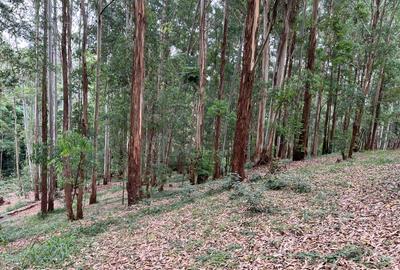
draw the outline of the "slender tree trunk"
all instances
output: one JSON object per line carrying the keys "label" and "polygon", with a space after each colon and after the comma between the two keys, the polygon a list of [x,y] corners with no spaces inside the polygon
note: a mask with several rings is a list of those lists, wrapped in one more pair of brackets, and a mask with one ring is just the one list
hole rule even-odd
{"label": "slender tree trunk", "polygon": [[103,181],[103,185],[107,185],[110,181],[111,180],[110,163],[111,160],[110,155],[110,131],[108,115],[108,107],[107,100],[106,98],[105,111],[105,115],[106,117],[104,130],[105,128],[105,132],[104,139],[105,137],[104,146],[104,168],[103,173],[104,171]]}
{"label": "slender tree trunk", "polygon": [[[224,99],[224,85],[225,75],[226,53],[227,42],[228,24],[228,0],[224,0],[224,11],[223,36],[221,46],[221,55],[220,72],[219,85],[218,96],[218,100],[221,101]],[[214,169],[213,178],[216,179],[220,178],[222,176],[221,167],[220,145],[221,129],[221,122],[222,118],[220,114],[217,114],[215,121],[215,126],[214,149]]]}
{"label": "slender tree trunk", "polygon": [[[52,0],[48,0],[49,17],[49,28],[48,51],[49,64],[48,67],[48,86],[49,120],[49,159],[53,159],[54,145],[54,137],[53,135],[55,131],[54,118],[54,104],[55,80],[54,81],[55,75],[55,55],[53,54],[54,40],[54,32],[55,30],[52,23],[50,23],[50,19],[52,18],[52,13],[53,9]],[[55,184],[55,171],[54,167],[51,163],[49,166],[49,182],[48,205],[48,211],[50,212],[54,210]]]}
{"label": "slender tree trunk", "polygon": [[337,116],[337,100],[338,96],[337,89],[336,87],[335,94],[333,104],[332,123],[331,129],[330,130],[328,147],[329,151],[329,153],[332,153],[333,151],[333,145],[336,128]]}
{"label": "slender tree trunk", "polygon": [[371,134],[369,138],[368,149],[373,150],[375,150],[377,145],[376,140],[376,134],[378,126],[379,119],[380,113],[380,104],[382,99],[383,93],[384,87],[383,89],[384,83],[384,69],[382,66],[379,77],[380,76],[374,102],[373,104],[373,108],[371,124]]}
{"label": "slender tree trunk", "polygon": [[329,124],[331,115],[331,108],[333,96],[332,95],[332,89],[330,89],[328,97],[327,105],[325,114],[324,127],[324,136],[323,141],[322,154],[328,154],[329,152],[329,132],[330,128]]}
{"label": "slender tree trunk", "polygon": [[[285,66],[287,57],[289,36],[290,32],[291,24],[291,18],[294,12],[294,8],[298,1],[288,1],[285,5],[285,13],[283,29],[281,33],[278,47],[276,64],[275,69],[273,81],[273,89],[278,91],[282,88],[284,79],[285,71]],[[264,147],[260,159],[260,160],[256,163],[260,165],[268,163],[272,159],[276,132],[276,122],[278,114],[275,108],[271,107],[269,117],[269,121],[268,138],[267,143]]]}
{"label": "slender tree trunk", "polygon": [[24,128],[25,137],[26,155],[26,159],[28,162],[30,181],[32,184],[34,178],[35,170],[34,166],[32,162],[33,146],[32,140],[31,123],[31,119],[30,115],[32,115],[28,108],[28,106],[24,98],[22,100],[23,104],[23,108]]}
{"label": "slender tree trunk", "polygon": [[[87,67],[86,58],[87,36],[87,19],[86,4],[85,0],[81,0],[80,4],[81,14],[83,25],[82,48],[81,56],[82,66],[82,108],[81,131],[83,136],[88,138],[88,84]],[[77,212],[76,219],[83,219],[83,196],[84,190],[85,172],[84,165],[86,158],[85,153],[81,152],[80,168],[79,177],[78,187],[77,208]]]}
{"label": "slender tree trunk", "polygon": [[[63,90],[63,136],[67,136],[70,128],[69,123],[70,114],[69,97],[69,74],[67,52],[68,29],[69,21],[69,9],[70,7],[69,0],[62,0],[62,37],[61,44],[62,66]],[[70,221],[74,219],[73,207],[72,188],[72,177],[69,157],[63,157],[63,166],[64,188],[65,202],[67,217]]]}
{"label": "slender tree trunk", "polygon": [[146,190],[149,196],[148,190],[150,185],[153,187],[157,184],[156,174],[154,169],[157,164],[158,149],[157,144],[157,140],[158,136],[156,127],[159,120],[156,116],[157,105],[160,93],[163,87],[163,80],[164,66],[165,58],[169,55],[168,50],[168,45],[165,44],[167,32],[164,29],[166,21],[167,12],[168,4],[169,0],[164,0],[163,7],[161,13],[160,31],[159,59],[159,63],[157,69],[157,75],[156,94],[154,100],[154,102],[150,105],[151,107],[150,125],[148,137],[148,153],[146,163],[146,170],[145,174],[146,180]]}
{"label": "slender tree trunk", "polygon": [[[356,115],[353,123],[353,127],[348,156],[352,158],[353,151],[356,149],[356,141],[359,134],[365,104],[365,99],[369,93],[375,55],[375,50],[370,50],[372,51],[368,52],[366,65],[365,66],[365,71],[363,83],[362,87],[362,91],[364,96],[362,102],[360,102],[356,111]],[[374,0],[373,5],[373,9],[371,21],[371,34],[369,42],[373,47],[375,44],[376,39],[375,34],[376,27],[379,19],[380,13],[380,0]]]}
{"label": "slender tree trunk", "polygon": [[134,57],[132,80],[131,101],[130,124],[130,137],[129,144],[128,167],[128,181],[127,185],[128,205],[136,204],[139,199],[139,192],[141,184],[141,156],[142,124],[143,95],[145,68],[144,58],[145,38],[145,0],[137,0],[135,3],[135,34]]}
{"label": "slender tree trunk", "polygon": [[259,13],[259,0],[248,0],[247,13],[245,25],[245,33],[244,50],[241,76],[238,102],[237,109],[237,117],[234,140],[232,160],[231,165],[232,171],[239,174],[243,181],[245,178],[244,166],[246,161],[246,149],[248,141],[250,120],[251,120],[251,99],[254,81],[255,59],[255,53],[257,41],[257,29]]}
{"label": "slender tree trunk", "polygon": [[[351,107],[346,110],[343,122],[342,132],[344,137],[347,138],[348,130],[350,121]],[[348,146],[344,145],[341,152],[343,161],[344,160],[347,160],[347,153],[344,149]],[[345,144],[346,144],[347,140],[345,140]]]}
{"label": "slender tree trunk", "polygon": [[22,180],[20,174],[19,161],[20,163],[19,154],[19,147],[18,128],[17,120],[16,107],[16,100],[14,95],[13,100],[13,105],[14,125],[14,135],[15,155],[15,161],[16,175],[18,182],[19,188],[22,195],[24,192]]}
{"label": "slender tree trunk", "polygon": [[312,151],[312,156],[315,157],[318,155],[319,136],[320,117],[321,111],[322,94],[322,90],[319,90],[318,95],[317,101],[316,114],[315,121],[313,138]]}
{"label": "slender tree trunk", "polygon": [[257,128],[256,144],[254,158],[257,162],[260,158],[264,144],[265,138],[265,112],[267,100],[267,86],[269,74],[270,43],[269,40],[269,30],[271,22],[269,22],[269,16],[270,2],[269,0],[265,0],[263,10],[263,37],[265,41],[266,45],[263,51],[262,60],[262,78],[264,85],[261,91],[261,99],[259,103],[258,113]]}
{"label": "slender tree trunk", "polygon": [[[310,81],[306,80],[305,86],[304,97],[304,102],[302,118],[302,129],[298,141],[294,147],[293,156],[293,160],[303,160],[307,156],[308,148],[309,121],[311,108],[312,96],[310,92]],[[317,28],[318,8],[319,0],[313,0],[312,21],[312,27],[311,27],[309,43],[308,54],[307,70],[312,74],[314,72],[315,64],[316,37],[317,33]]]}
{"label": "slender tree trunk", "polygon": [[200,10],[199,43],[199,56],[198,60],[199,66],[199,88],[197,105],[196,110],[196,120],[195,147],[196,155],[192,169],[191,177],[192,183],[197,184],[197,171],[200,159],[201,159],[201,153],[203,141],[204,125],[204,119],[205,97],[206,75],[206,64],[207,48],[206,31],[207,33],[206,24],[206,14],[207,0],[200,0]]}
{"label": "slender tree trunk", "polygon": [[47,214],[47,201],[48,197],[47,186],[47,160],[48,156],[47,141],[47,135],[48,137],[47,128],[47,120],[48,116],[47,107],[47,65],[48,61],[47,54],[48,32],[48,0],[43,1],[43,33],[42,58],[43,56],[42,65],[42,143],[41,176],[41,214]]}
{"label": "slender tree trunk", "polygon": [[[68,72],[68,84],[70,84],[70,82],[72,74],[73,67],[72,58],[72,22],[73,6],[73,2],[75,1],[70,1],[68,0],[67,14],[68,18],[68,23],[66,31],[67,40],[66,38],[67,46],[67,52]],[[68,91],[69,96],[68,109],[69,114],[68,119],[68,127],[71,128],[72,111],[73,107],[73,100],[72,91]]]}
{"label": "slender tree trunk", "polygon": [[103,2],[102,0],[98,0],[98,10],[97,15],[98,13],[97,36],[97,49],[96,55],[97,53],[96,74],[96,82],[95,105],[94,127],[93,146],[93,152],[94,162],[92,170],[91,185],[91,193],[90,197],[89,204],[94,204],[97,200],[97,191],[96,187],[97,179],[97,159],[98,129],[99,107],[100,82],[101,62],[101,57],[102,35],[102,16],[100,13],[102,10]]}
{"label": "slender tree trunk", "polygon": [[[35,116],[34,125],[34,144],[37,145],[39,144],[39,119],[40,115],[39,106],[39,93],[40,89],[39,76],[40,72],[39,63],[39,27],[40,21],[39,23],[40,9],[40,0],[34,0],[35,8],[35,53],[36,59],[35,68],[36,72],[35,77],[35,91],[34,118]],[[35,201],[40,201],[39,192],[39,164],[35,164],[34,183],[33,182],[34,188],[34,197]]]}

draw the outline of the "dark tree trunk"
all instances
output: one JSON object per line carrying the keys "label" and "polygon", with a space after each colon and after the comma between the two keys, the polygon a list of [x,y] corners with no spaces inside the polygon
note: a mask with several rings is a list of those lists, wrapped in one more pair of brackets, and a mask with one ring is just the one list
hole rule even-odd
{"label": "dark tree trunk", "polygon": [[97,15],[98,13],[97,21],[98,19],[97,28],[97,45],[96,52],[97,56],[96,71],[96,82],[95,105],[94,127],[93,146],[93,152],[94,162],[92,170],[91,185],[91,192],[89,202],[89,204],[93,204],[97,202],[97,186],[96,188],[97,180],[97,155],[98,133],[98,129],[99,107],[100,84],[101,62],[101,57],[102,35],[102,16],[100,13],[102,10],[103,0],[98,0],[98,10]]}
{"label": "dark tree trunk", "polygon": [[47,184],[47,157],[48,153],[47,144],[47,107],[47,51],[48,27],[48,1],[50,0],[45,0],[43,4],[44,13],[43,14],[43,38],[42,55],[43,59],[42,66],[42,147],[41,174],[41,214],[47,214],[47,203],[48,199]]}
{"label": "dark tree trunk", "polygon": [[[303,160],[307,156],[308,146],[308,142],[309,122],[311,107],[312,97],[310,91],[310,81],[306,80],[305,86],[304,97],[304,102],[302,118],[302,129],[298,141],[294,147],[293,156],[293,160]],[[319,0],[313,0],[312,21],[312,25],[310,33],[309,47],[308,50],[308,59],[307,68],[311,75],[313,73],[315,66],[315,58],[316,42],[317,26],[318,6]]]}
{"label": "dark tree trunk", "polygon": [[[81,0],[80,4],[82,21],[83,21],[82,51],[81,53],[82,69],[82,109],[81,128],[81,132],[84,137],[88,138],[88,82],[87,67],[86,58],[87,36],[87,19],[86,4],[85,0]],[[81,152],[80,163],[78,188],[77,205],[77,212],[76,219],[83,219],[83,195],[84,191],[85,169],[85,163],[86,157],[85,153]]]}
{"label": "dark tree trunk", "polygon": [[[223,35],[223,39],[221,45],[221,52],[220,75],[219,82],[218,101],[222,101],[224,97],[224,78],[225,74],[226,52],[227,43],[228,21],[228,0],[224,0],[224,18]],[[215,127],[214,150],[214,169],[213,178],[216,179],[220,178],[222,176],[221,167],[220,147],[221,127],[221,116],[222,115],[218,114],[215,119]]]}
{"label": "dark tree trunk", "polygon": [[[67,33],[67,29],[69,22],[69,18],[68,14],[70,5],[69,4],[69,0],[62,0],[62,37],[61,44],[62,66],[63,90],[63,133],[65,137],[68,133],[69,129],[69,89],[68,70],[67,47],[67,39],[69,43],[70,39]],[[69,220],[73,220],[74,216],[72,204],[72,176],[71,171],[70,162],[68,157],[63,157],[63,167],[64,187],[65,201],[67,216]]]}

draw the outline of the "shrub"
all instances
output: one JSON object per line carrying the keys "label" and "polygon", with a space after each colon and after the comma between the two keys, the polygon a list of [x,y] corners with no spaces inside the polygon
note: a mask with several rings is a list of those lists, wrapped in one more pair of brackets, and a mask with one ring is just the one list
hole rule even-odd
{"label": "shrub", "polygon": [[230,190],[236,187],[236,185],[240,184],[241,183],[240,180],[241,179],[239,175],[235,173],[232,173],[225,177],[224,181],[222,185],[222,188],[225,190]]}
{"label": "shrub", "polygon": [[240,182],[235,185],[234,190],[230,196],[230,200],[239,199],[245,206],[247,211],[252,212],[250,213],[273,212],[272,207],[264,203],[264,198],[262,190],[258,189],[254,189],[254,188],[243,183]]}
{"label": "shrub", "polygon": [[261,175],[257,174],[252,175],[249,179],[249,182],[253,183],[261,181],[263,179]]}
{"label": "shrub", "polygon": [[189,186],[185,188],[184,188],[181,193],[181,199],[182,201],[193,202],[194,200],[194,191],[195,191],[193,187]]}
{"label": "shrub", "polygon": [[312,187],[309,183],[308,184],[309,180],[303,176],[287,174],[281,174],[276,176],[272,176],[271,178],[266,181],[265,186],[267,189],[274,190],[282,190],[288,188],[293,191],[297,193],[308,193],[312,191]]}
{"label": "shrub", "polygon": [[274,190],[281,190],[287,187],[287,182],[282,179],[275,177],[274,178],[268,179],[265,185],[267,189]]}
{"label": "shrub", "polygon": [[312,188],[311,187],[309,184],[303,181],[298,181],[300,182],[293,183],[292,187],[291,185],[292,190],[293,190],[298,193],[307,193],[311,192]]}

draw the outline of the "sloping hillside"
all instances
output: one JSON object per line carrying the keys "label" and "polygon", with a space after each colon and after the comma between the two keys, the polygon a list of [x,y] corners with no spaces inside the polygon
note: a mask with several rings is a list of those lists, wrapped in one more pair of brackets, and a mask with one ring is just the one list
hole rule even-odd
{"label": "sloping hillside", "polygon": [[100,191],[99,203],[93,206],[85,205],[85,220],[67,223],[63,209],[43,219],[36,215],[20,214],[2,221],[0,233],[0,269],[18,268],[127,269],[332,269],[400,269],[400,151],[395,151],[358,153],[353,160],[337,163],[338,156],[333,155],[303,162],[287,163],[280,173],[269,175],[264,167],[248,172],[252,175],[250,183],[239,183],[229,178],[192,187],[178,175],[171,178],[165,192],[159,193],[131,208],[121,205],[122,183],[116,182]]}

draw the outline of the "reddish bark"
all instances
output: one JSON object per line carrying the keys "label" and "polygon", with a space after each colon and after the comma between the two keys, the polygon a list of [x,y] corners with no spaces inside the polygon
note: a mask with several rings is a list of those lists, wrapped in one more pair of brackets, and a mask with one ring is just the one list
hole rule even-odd
{"label": "reddish bark", "polygon": [[142,117],[143,97],[144,77],[145,67],[144,58],[145,36],[145,0],[137,0],[135,3],[135,34],[134,57],[132,80],[131,99],[130,126],[129,155],[128,153],[128,180],[127,185],[128,205],[136,204],[139,199],[139,192],[141,184],[141,150],[142,128]]}
{"label": "reddish bark", "polygon": [[249,128],[251,117],[251,101],[254,79],[255,55],[257,40],[256,32],[257,28],[259,13],[259,0],[248,0],[247,13],[245,25],[245,37],[243,59],[238,102],[237,109],[237,117],[234,140],[232,160],[231,164],[233,172],[238,173],[243,180],[245,176],[244,166],[246,161],[246,150],[248,142]]}

